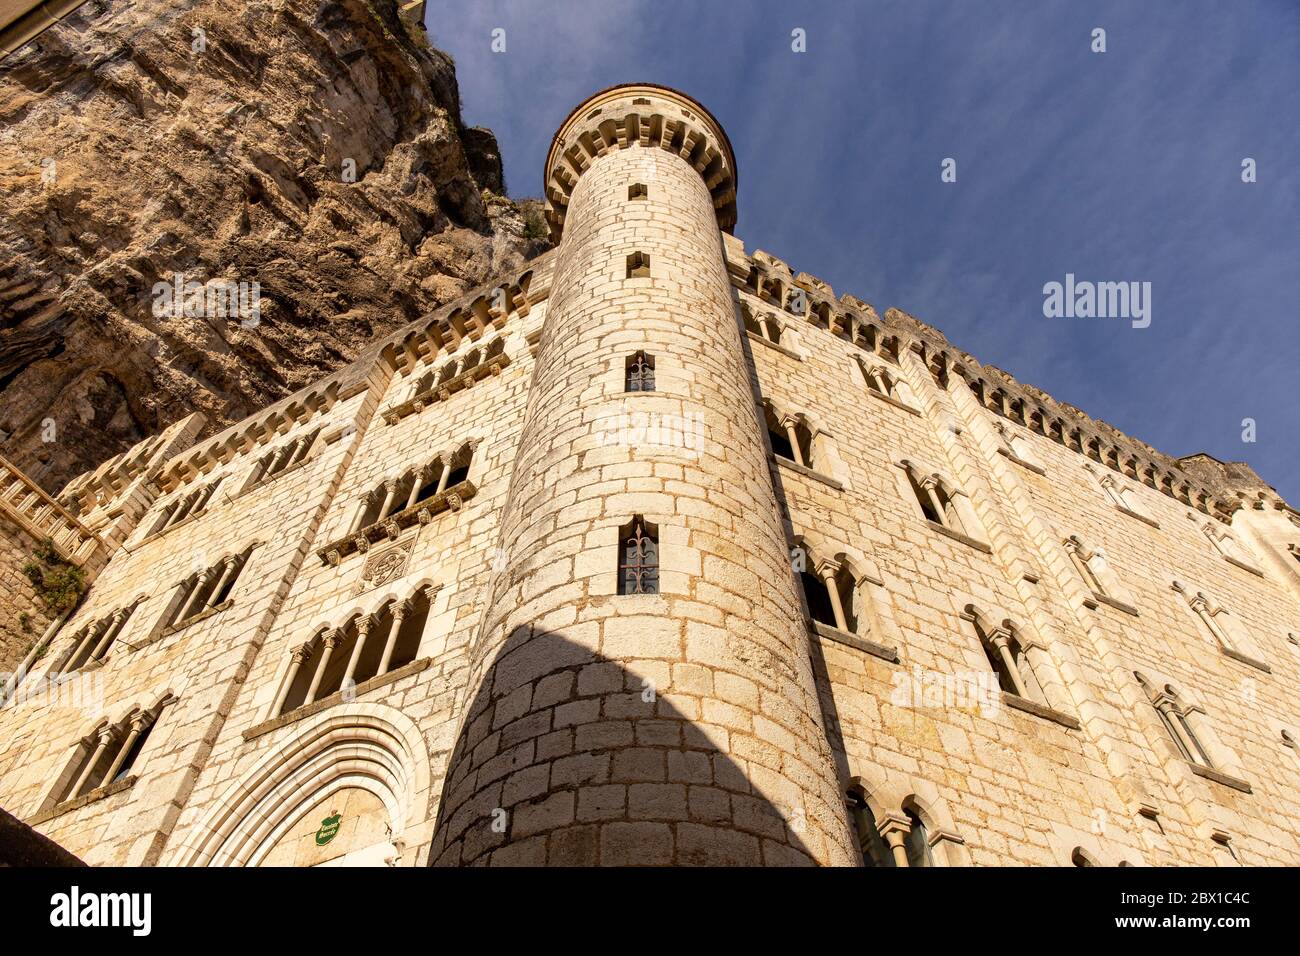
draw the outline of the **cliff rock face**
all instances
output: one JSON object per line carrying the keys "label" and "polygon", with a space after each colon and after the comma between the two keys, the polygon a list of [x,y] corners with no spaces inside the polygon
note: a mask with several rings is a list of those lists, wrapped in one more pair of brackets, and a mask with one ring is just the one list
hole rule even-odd
{"label": "cliff rock face", "polygon": [[[202,411],[217,430],[348,361],[369,338],[417,317],[540,250],[531,207],[506,200],[497,144],[489,131],[462,127],[453,64],[398,14],[395,0],[228,0],[92,2],[0,65],[0,451],[50,489],[193,410]],[[257,285],[256,314],[223,315],[210,294],[197,315],[167,307],[160,283],[175,285],[178,272],[184,282],[230,281]]]}

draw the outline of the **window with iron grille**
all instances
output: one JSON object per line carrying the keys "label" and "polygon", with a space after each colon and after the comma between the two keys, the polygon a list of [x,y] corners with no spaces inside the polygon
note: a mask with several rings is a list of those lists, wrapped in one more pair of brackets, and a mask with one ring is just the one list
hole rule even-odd
{"label": "window with iron grille", "polygon": [[629,392],[644,392],[655,391],[654,358],[643,351],[639,351],[627,359],[626,368],[625,390]]}
{"label": "window with iron grille", "polygon": [[618,594],[659,594],[659,565],[657,529],[643,520],[641,516],[636,516],[629,524],[620,529],[620,554]]}

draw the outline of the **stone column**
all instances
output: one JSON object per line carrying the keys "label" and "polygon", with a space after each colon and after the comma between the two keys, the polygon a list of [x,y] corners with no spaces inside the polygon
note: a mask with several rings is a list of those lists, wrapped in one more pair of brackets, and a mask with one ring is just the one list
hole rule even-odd
{"label": "stone column", "polygon": [[383,650],[377,674],[383,674],[387,672],[392,658],[404,618],[410,606],[408,602],[403,601],[394,605],[392,613],[392,620]]}
{"label": "stone column", "polygon": [[145,714],[138,714],[132,719],[129,733],[114,758],[104,778],[105,785],[112,782],[130,753],[131,749],[149,724],[149,717]]}
{"label": "stone column", "polygon": [[[697,102],[664,87],[612,88],[580,105],[558,133],[547,165],[549,221],[560,246],[500,536],[504,567],[493,574],[475,642],[460,735],[449,763],[430,860],[439,864],[853,864],[856,855],[814,684],[808,635],[766,457],[765,427],[754,397],[719,231],[734,223],[734,159],[722,129]],[[618,595],[616,586],[620,529],[639,515],[658,532],[661,593]],[[640,349],[655,358],[656,390],[625,393],[626,360]],[[627,277],[632,253],[649,256],[649,276]],[[648,186],[645,198],[628,198],[635,183]]]}
{"label": "stone column", "polygon": [[297,677],[302,665],[310,655],[310,647],[305,645],[294,650],[291,657],[290,665],[271,712],[272,717],[279,716],[284,708],[288,696]]}
{"label": "stone column", "polygon": [[90,655],[90,660],[99,660],[106,652],[124,625],[131,612],[131,607],[121,609],[114,614],[100,641],[96,644]]}
{"label": "stone column", "polygon": [[786,432],[788,441],[791,447],[792,458],[797,465],[806,466],[800,444],[797,429],[797,423],[795,419],[791,417],[785,417],[781,423]]}
{"label": "stone column", "polygon": [[395,479],[391,479],[384,483],[385,492],[385,496],[379,512],[379,521],[387,517],[398,490],[399,485],[399,481]]}
{"label": "stone column", "polygon": [[436,489],[435,494],[442,494],[446,489],[452,469],[448,460],[442,462],[442,468]]}
{"label": "stone column", "polygon": [[115,735],[112,725],[101,729],[98,734],[96,747],[83,769],[69,795],[69,799],[74,799],[82,794],[89,782],[95,768],[103,757],[105,751],[112,742]]}
{"label": "stone column", "polygon": [[185,602],[175,621],[175,625],[178,626],[190,618],[196,611],[197,606],[202,599],[206,590],[216,575],[219,566],[213,566],[200,574],[196,579],[193,588],[186,597]]}
{"label": "stone column", "polygon": [[906,836],[910,833],[911,823],[907,818],[890,813],[879,824],[878,830],[890,849],[896,867],[905,868],[909,866],[906,848]]}
{"label": "stone column", "polygon": [[816,570],[826,586],[837,628],[842,631],[849,631],[846,617],[836,581],[836,576],[840,568],[835,562],[824,560],[817,565]]}
{"label": "stone column", "polygon": [[368,639],[373,620],[369,617],[363,617],[357,621],[357,637],[347,664],[341,687],[346,688],[350,681],[354,680],[356,670]]}
{"label": "stone column", "polygon": [[241,562],[241,556],[235,555],[226,558],[223,562],[223,570],[220,578],[211,591],[206,602],[207,607],[215,607],[219,597],[233,576],[237,573]]}
{"label": "stone column", "polygon": [[1009,633],[999,627],[989,634],[989,639],[994,646],[1018,695],[1023,698],[1029,697],[1010,647]]}
{"label": "stone column", "polygon": [[343,640],[345,636],[344,632],[336,629],[323,639],[321,655],[318,661],[308,690],[304,700],[304,704],[309,704],[314,702],[334,650]]}

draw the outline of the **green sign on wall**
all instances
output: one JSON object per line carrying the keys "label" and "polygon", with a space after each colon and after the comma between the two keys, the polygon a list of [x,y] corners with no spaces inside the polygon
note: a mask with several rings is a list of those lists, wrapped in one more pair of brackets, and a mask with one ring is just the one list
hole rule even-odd
{"label": "green sign on wall", "polygon": [[336,812],[331,816],[325,818],[315,835],[315,841],[317,846],[323,846],[329,843],[338,833],[340,826],[341,813]]}

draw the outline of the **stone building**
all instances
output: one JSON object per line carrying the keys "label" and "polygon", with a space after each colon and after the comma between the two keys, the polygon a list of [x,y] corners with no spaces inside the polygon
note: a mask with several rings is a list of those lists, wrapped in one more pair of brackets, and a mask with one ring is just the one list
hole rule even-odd
{"label": "stone building", "polygon": [[737,163],[724,131],[701,105],[670,88],[629,84],[594,95],[563,121],[546,162],[546,203],[555,250],[373,345],[348,367],[205,441],[194,417],[66,487],[56,506],[101,543],[105,559],[80,607],[31,646],[0,710],[0,805],[90,864],[164,865],[395,864],[1130,865],[1299,863],[1300,515],[1243,465],[1169,457],[977,361],[901,310],[877,310],[735,238]]}

